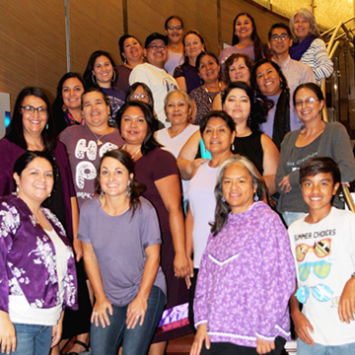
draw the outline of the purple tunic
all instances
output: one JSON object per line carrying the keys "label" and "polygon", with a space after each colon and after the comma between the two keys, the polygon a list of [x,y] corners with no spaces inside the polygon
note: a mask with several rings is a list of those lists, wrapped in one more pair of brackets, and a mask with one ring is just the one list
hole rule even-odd
{"label": "purple tunic", "polygon": [[124,65],[121,65],[116,68],[117,78],[116,82],[114,83],[113,88],[114,89],[118,91],[122,91],[125,93],[127,93],[129,89],[130,85],[129,84],[129,77],[132,70],[132,69]]}
{"label": "purple tunic", "polygon": [[227,224],[216,237],[209,236],[208,243],[203,255],[199,271],[194,303],[195,326],[202,324],[207,324],[207,331],[212,342],[228,342],[243,346],[256,347],[256,338],[272,342],[278,335],[290,341],[290,320],[288,308],[288,301],[295,289],[296,273],[287,232],[278,215],[274,212],[263,202],[256,202],[251,205],[245,213],[229,214]]}
{"label": "purple tunic", "polygon": [[201,79],[196,68],[188,63],[183,63],[185,64],[180,65],[175,68],[174,74],[174,78],[184,77],[186,83],[187,93],[189,93],[193,90],[201,86]]}
{"label": "purple tunic", "polygon": [[[58,165],[60,172],[63,195],[65,210],[65,225],[68,236],[71,241],[73,238],[72,217],[71,198],[76,196],[71,172],[69,163],[64,144],[60,142],[58,142],[54,151],[54,156]],[[6,138],[0,140],[0,155],[2,160],[2,164],[0,172],[0,196],[7,195],[15,191],[15,183],[13,179],[13,168],[16,160],[26,151],[16,144],[11,142]]]}
{"label": "purple tunic", "polygon": [[[51,240],[23,200],[15,195],[8,195],[0,199],[0,309],[8,313],[9,295],[24,295],[31,306],[37,308],[51,308],[59,305],[59,292],[55,248]],[[77,308],[76,293],[77,285],[74,256],[70,243],[60,222],[48,209],[42,208],[43,212],[54,230],[67,247],[67,272],[64,279],[64,292],[63,307]]]}

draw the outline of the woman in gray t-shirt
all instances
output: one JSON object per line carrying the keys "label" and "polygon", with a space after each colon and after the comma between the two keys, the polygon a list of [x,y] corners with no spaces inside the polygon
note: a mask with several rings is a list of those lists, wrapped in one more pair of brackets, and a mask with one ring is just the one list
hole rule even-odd
{"label": "woman in gray t-shirt", "polygon": [[117,355],[119,344],[124,340],[123,355],[145,354],[160,320],[166,299],[166,289],[165,278],[160,267],[160,247],[161,241],[159,225],[156,211],[149,201],[140,196],[145,187],[135,181],[133,171],[133,163],[130,155],[124,151],[112,150],[103,155],[98,171],[98,190],[99,196],[84,203],[81,210],[78,238],[83,242],[84,260],[88,276],[93,287],[96,299],[91,320],[91,341],[92,355]]}

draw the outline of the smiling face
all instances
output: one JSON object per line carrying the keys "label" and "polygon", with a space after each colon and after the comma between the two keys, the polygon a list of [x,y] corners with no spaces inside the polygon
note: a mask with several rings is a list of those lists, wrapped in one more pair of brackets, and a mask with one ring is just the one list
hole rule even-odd
{"label": "smiling face", "polygon": [[121,135],[127,144],[136,145],[142,145],[143,142],[147,134],[148,130],[148,125],[143,114],[142,110],[138,107],[131,106],[127,108],[127,109],[122,115],[120,131],[121,131]]}
{"label": "smiling face", "polygon": [[172,43],[177,44],[182,42],[183,34],[183,30],[182,25],[179,19],[175,18],[173,18],[168,22],[167,27],[166,34],[168,37],[170,43]]}
{"label": "smiling face", "polygon": [[124,51],[121,55],[125,58],[129,64],[131,61],[134,62],[140,59],[142,60],[143,56],[143,50],[141,46],[138,41],[134,38],[132,37],[128,37],[124,42],[123,47]]}
{"label": "smiling face", "polygon": [[159,68],[163,68],[165,63],[167,59],[167,51],[166,46],[163,40],[159,39],[154,39],[148,46],[144,51],[146,58],[148,62],[149,63]]}
{"label": "smiling face", "polygon": [[53,171],[52,166],[47,159],[37,157],[32,160],[22,172],[20,176],[16,173],[14,173],[14,179],[18,188],[18,196],[22,198],[28,205],[34,202],[38,203],[42,203],[50,194],[53,188],[54,181],[53,176]]}
{"label": "smiling face", "polygon": [[106,87],[108,84],[111,85],[111,81],[113,74],[113,70],[114,70],[110,60],[105,55],[104,57],[103,55],[98,57],[95,61],[93,72],[96,78],[98,86]]}
{"label": "smiling face", "polygon": [[281,94],[281,83],[280,78],[278,73],[271,63],[265,63],[257,68],[256,75],[257,84],[260,91],[263,95],[268,96],[273,96]]}
{"label": "smiling face", "polygon": [[108,119],[110,112],[110,106],[107,105],[102,94],[98,92],[95,91],[87,93],[83,96],[83,115],[85,122],[89,129],[102,128],[108,125]]}
{"label": "smiling face", "polygon": [[[268,45],[272,52],[278,55],[288,54],[289,53],[289,49],[292,45],[292,40],[289,36],[285,28],[274,28],[272,32],[270,42],[269,40]],[[283,41],[282,38],[286,38]],[[278,37],[277,41],[276,37]]]}
{"label": "smiling face", "polygon": [[184,47],[186,55],[191,59],[195,60],[200,53],[205,49],[204,46],[201,41],[200,37],[195,34],[188,34],[185,38],[184,43]]}
{"label": "smiling face", "polygon": [[70,78],[66,80],[65,80],[62,87],[62,93],[63,101],[66,107],[70,110],[79,109],[81,106],[81,96],[84,91],[84,88],[81,82],[78,78]]}
{"label": "smiling face", "polygon": [[334,184],[333,179],[331,173],[320,173],[313,176],[306,176],[302,181],[301,187],[302,191],[302,195],[304,200],[311,210],[316,211],[326,211],[331,209],[331,202],[333,195],[335,195],[337,190],[339,187],[339,183]]}
{"label": "smiling face", "polygon": [[219,117],[211,117],[208,122],[204,131],[202,135],[203,141],[207,150],[211,153],[212,157],[215,155],[229,151],[230,151],[230,147],[234,140],[235,136],[234,130],[232,133],[227,123],[221,118]]}
{"label": "smiling face", "polygon": [[136,100],[141,101],[149,105],[149,99],[148,94],[145,89],[141,86],[138,86],[132,94],[131,93],[130,100]]}
{"label": "smiling face", "polygon": [[294,19],[293,30],[294,33],[297,38],[300,42],[308,36],[311,28],[310,22],[299,14],[297,14]]}
{"label": "smiling face", "polygon": [[252,33],[254,29],[253,26],[251,19],[247,16],[246,15],[242,15],[237,18],[237,19],[235,23],[235,34],[239,39],[240,40],[251,39]]}
{"label": "smiling face", "polygon": [[323,108],[324,104],[323,100],[320,101],[316,95],[311,89],[307,88],[303,88],[298,90],[296,94],[295,101],[295,106],[298,116],[305,124],[319,120],[321,120],[321,116],[320,113]]}
{"label": "smiling face", "polygon": [[252,178],[247,168],[240,164],[236,163],[231,164],[225,169],[222,180],[222,187],[223,195],[226,201],[230,206],[233,214],[246,212],[249,207],[254,203],[254,194],[256,191],[256,187],[253,183]]}
{"label": "smiling face", "polygon": [[122,195],[126,195],[128,185],[131,181],[133,177],[133,173],[129,175],[127,168],[120,162],[116,159],[112,157],[106,157],[102,162],[100,168],[100,173],[99,178],[101,190],[107,195],[111,197]]}
{"label": "smiling face", "polygon": [[165,109],[166,115],[172,125],[172,126],[183,125],[187,124],[188,120],[191,115],[191,109],[188,105],[185,99],[184,95],[179,92],[174,93],[169,95]]}
{"label": "smiling face", "polygon": [[204,83],[212,83],[219,79],[218,78],[220,70],[220,66],[216,63],[216,59],[209,55],[205,55],[201,58],[199,66],[199,74]]}
{"label": "smiling face", "polygon": [[[32,136],[35,135],[41,134],[47,123],[48,118],[47,107],[45,101],[40,98],[33,95],[30,95],[25,97],[23,101],[21,106],[22,118],[24,135],[28,134]],[[36,110],[32,113],[22,107],[28,107],[30,106],[37,108],[43,108],[43,110]]]}
{"label": "smiling face", "polygon": [[248,84],[250,84],[250,71],[245,62],[244,58],[237,58],[229,68],[229,74],[230,80],[231,82],[238,81],[242,81]]}
{"label": "smiling face", "polygon": [[232,117],[237,126],[238,126],[238,123],[247,121],[250,114],[251,106],[250,100],[246,92],[243,89],[238,88],[231,90],[226,98],[223,109]]}

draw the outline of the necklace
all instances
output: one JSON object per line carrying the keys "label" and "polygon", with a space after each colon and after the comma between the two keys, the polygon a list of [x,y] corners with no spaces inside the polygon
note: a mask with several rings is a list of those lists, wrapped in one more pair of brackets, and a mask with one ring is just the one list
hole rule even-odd
{"label": "necklace", "polygon": [[[208,98],[210,104],[212,104],[212,100],[208,94],[209,94],[209,92],[205,84],[203,86],[207,94]],[[219,80],[219,93],[221,93],[221,83]]]}
{"label": "necklace", "polygon": [[97,141],[97,145],[99,146],[103,144],[104,143],[100,141],[101,138],[107,134],[103,134],[98,137],[96,134],[97,133],[95,133],[89,129],[90,131],[96,139]]}
{"label": "necklace", "polygon": [[[141,148],[139,148],[131,157],[132,161],[137,155],[141,150]],[[126,144],[124,144],[124,145],[121,149],[126,151]]]}

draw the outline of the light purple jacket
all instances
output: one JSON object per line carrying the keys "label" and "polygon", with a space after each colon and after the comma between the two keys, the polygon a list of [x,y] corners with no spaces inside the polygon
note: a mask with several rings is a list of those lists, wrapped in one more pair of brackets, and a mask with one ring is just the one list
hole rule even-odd
{"label": "light purple jacket", "polygon": [[296,274],[288,236],[287,232],[278,215],[274,212],[264,202],[256,202],[244,213],[230,214],[226,225],[216,237],[209,236],[208,243],[203,255],[199,271],[194,303],[195,327],[206,322],[209,336],[212,342],[228,342],[243,346],[256,347],[256,338],[272,342],[278,335],[290,341],[290,320],[288,308],[288,301],[295,289]]}
{"label": "light purple jacket", "polygon": [[[31,306],[37,308],[50,308],[59,305],[59,292],[55,248],[51,240],[33,215],[24,201],[15,195],[8,195],[0,199],[0,310],[8,312],[9,295],[24,295]],[[67,272],[64,278],[64,298],[63,307],[77,308],[76,294],[77,284],[74,256],[72,249],[63,227],[55,215],[46,208],[41,209],[59,237],[67,247]]]}

